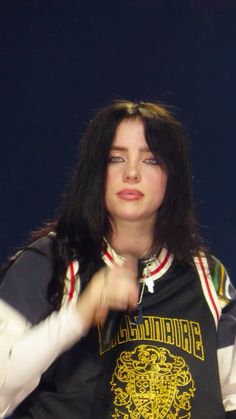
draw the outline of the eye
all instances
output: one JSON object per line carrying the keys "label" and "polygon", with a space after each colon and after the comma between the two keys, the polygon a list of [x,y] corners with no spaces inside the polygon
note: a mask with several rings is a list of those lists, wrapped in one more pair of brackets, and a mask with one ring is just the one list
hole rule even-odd
{"label": "eye", "polygon": [[120,156],[110,155],[108,158],[108,163],[115,163],[124,162],[124,158]]}
{"label": "eye", "polygon": [[142,161],[147,164],[156,165],[160,164],[159,160],[153,156],[152,157],[146,158]]}

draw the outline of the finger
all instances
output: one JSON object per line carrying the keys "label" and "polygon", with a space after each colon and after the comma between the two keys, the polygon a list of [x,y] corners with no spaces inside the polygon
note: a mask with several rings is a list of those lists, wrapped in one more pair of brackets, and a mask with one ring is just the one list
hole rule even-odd
{"label": "finger", "polygon": [[135,279],[137,278],[138,263],[137,258],[129,254],[126,254],[124,257],[124,261],[123,268],[128,270]]}
{"label": "finger", "polygon": [[130,311],[134,311],[137,307],[139,298],[139,294],[140,288],[139,284],[136,282],[130,291],[128,298],[128,308]]}
{"label": "finger", "polygon": [[105,307],[99,307],[101,308],[97,308],[96,313],[95,311],[94,323],[103,325],[107,317],[109,309]]}

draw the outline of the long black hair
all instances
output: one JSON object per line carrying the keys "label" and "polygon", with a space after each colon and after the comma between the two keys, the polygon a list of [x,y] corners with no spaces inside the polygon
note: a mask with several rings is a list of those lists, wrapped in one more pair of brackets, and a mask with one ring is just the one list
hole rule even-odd
{"label": "long black hair", "polygon": [[190,261],[202,246],[202,242],[195,219],[191,177],[189,165],[188,146],[181,125],[167,108],[157,103],[143,102],[134,103],[129,101],[117,101],[97,112],[88,127],[80,143],[79,162],[72,175],[58,219],[44,230],[44,234],[48,230],[53,228],[56,234],[53,239],[54,271],[49,290],[49,297],[59,307],[63,291],[65,272],[69,261],[76,257],[80,262],[80,271],[88,280],[101,264],[101,254],[104,249],[104,237],[108,237],[111,233],[111,225],[104,203],[107,163],[110,149],[118,125],[125,119],[140,118],[144,125],[145,137],[150,150],[162,161],[168,176],[166,193],[162,204],[157,213],[157,220],[154,231],[154,239],[153,248],[158,249],[165,245],[180,261]]}

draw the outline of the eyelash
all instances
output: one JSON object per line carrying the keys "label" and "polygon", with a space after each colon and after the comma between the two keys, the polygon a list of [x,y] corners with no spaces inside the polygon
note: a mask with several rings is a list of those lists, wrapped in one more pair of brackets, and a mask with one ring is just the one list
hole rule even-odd
{"label": "eyelash", "polygon": [[[123,162],[126,160],[123,157],[119,156],[109,156],[108,159],[108,163],[118,163]],[[148,164],[155,165],[159,164],[157,159],[154,157],[150,158],[148,158],[143,160],[143,162]]]}
{"label": "eyelash", "polygon": [[153,157],[154,158],[145,159],[144,162],[150,164],[155,165],[159,164],[158,163],[157,159]]}
{"label": "eyelash", "polygon": [[122,157],[118,156],[109,156],[108,159],[108,163],[116,163],[123,162],[124,160]]}

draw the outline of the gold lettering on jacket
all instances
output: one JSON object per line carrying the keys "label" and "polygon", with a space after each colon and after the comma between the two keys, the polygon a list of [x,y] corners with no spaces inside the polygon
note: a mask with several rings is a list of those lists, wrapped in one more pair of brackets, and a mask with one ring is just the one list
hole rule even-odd
{"label": "gold lettering on jacket", "polygon": [[154,341],[167,344],[178,347],[197,358],[203,361],[204,359],[204,351],[200,323],[183,319],[157,317],[155,316],[143,316],[143,323],[135,323],[136,318],[132,318],[125,315],[116,334],[106,347],[103,345],[101,337],[101,327],[98,327],[99,334],[100,354],[102,354],[110,350],[116,346],[131,341]]}

